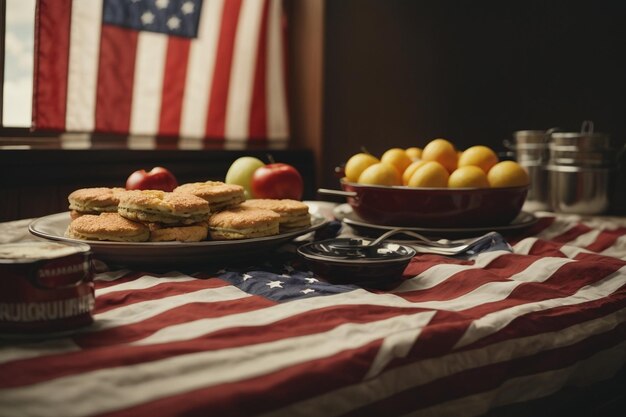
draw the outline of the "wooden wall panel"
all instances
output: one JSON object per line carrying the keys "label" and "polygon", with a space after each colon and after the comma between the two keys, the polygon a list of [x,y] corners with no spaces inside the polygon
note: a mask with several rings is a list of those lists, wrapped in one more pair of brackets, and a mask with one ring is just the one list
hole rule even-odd
{"label": "wooden wall panel", "polygon": [[323,164],[323,156],[325,144],[322,136],[323,132],[323,106],[324,24],[325,0],[289,0],[285,2],[288,16],[288,60],[287,65],[289,73],[288,79],[289,95],[291,140],[294,146],[312,150],[316,160],[317,184],[321,179],[321,173],[320,168]]}
{"label": "wooden wall panel", "polygon": [[[35,217],[67,210],[67,195],[74,189],[99,186],[124,187],[127,177],[134,171],[140,169],[148,170],[155,166],[164,166],[172,171],[180,183],[211,180],[223,180],[228,169],[234,160],[241,156],[250,155],[268,162],[267,151],[138,151],[124,149],[112,150],[0,150],[0,222],[29,217]],[[311,199],[315,197],[315,164],[312,152],[307,150],[272,150],[271,154],[275,161],[291,164],[302,174],[305,188],[304,199]]]}

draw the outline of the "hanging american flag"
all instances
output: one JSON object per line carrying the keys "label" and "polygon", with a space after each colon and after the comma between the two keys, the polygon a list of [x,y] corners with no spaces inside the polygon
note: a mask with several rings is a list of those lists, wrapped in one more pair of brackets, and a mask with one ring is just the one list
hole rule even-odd
{"label": "hanging american flag", "polygon": [[154,136],[167,136],[213,140],[253,141],[258,140],[285,141],[289,134],[286,98],[282,0],[39,0],[37,4],[36,61],[33,113],[34,129],[67,132],[94,132]]}
{"label": "hanging american flag", "polygon": [[[478,416],[497,408],[543,397],[571,385],[583,386],[609,378],[623,367],[626,356],[626,223],[588,222],[573,218],[543,217],[526,235],[510,241],[513,250],[489,250],[466,260],[430,254],[416,256],[404,271],[404,281],[391,291],[372,291],[352,285],[332,285],[294,261],[189,273],[175,271],[159,274],[130,270],[113,270],[97,274],[95,324],[71,334],[40,341],[10,341],[0,346],[0,416],[221,416]],[[552,415],[549,409],[511,415]]]}

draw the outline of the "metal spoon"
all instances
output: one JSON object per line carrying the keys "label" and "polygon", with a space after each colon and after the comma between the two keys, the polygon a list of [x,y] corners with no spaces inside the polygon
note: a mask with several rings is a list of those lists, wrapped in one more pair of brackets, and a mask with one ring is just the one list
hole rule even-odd
{"label": "metal spoon", "polygon": [[349,250],[370,249],[378,247],[384,241],[390,237],[397,234],[404,234],[413,237],[417,241],[408,241],[407,244],[436,249],[441,252],[452,253],[457,253],[467,248],[472,244],[488,235],[489,233],[470,240],[452,241],[444,240],[440,241],[436,241],[429,239],[418,233],[406,229],[396,228],[388,231],[369,243],[363,245],[362,240],[356,239],[351,240],[349,244],[333,244],[332,247],[339,250]]}

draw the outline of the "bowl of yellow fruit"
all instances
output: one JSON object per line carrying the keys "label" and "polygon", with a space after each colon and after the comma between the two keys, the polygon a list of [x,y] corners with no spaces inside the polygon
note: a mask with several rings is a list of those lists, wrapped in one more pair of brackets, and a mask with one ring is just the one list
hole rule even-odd
{"label": "bowl of yellow fruit", "polygon": [[348,159],[340,183],[342,190],[335,194],[344,195],[354,212],[366,222],[388,226],[407,227],[436,227],[440,228],[501,226],[509,224],[519,215],[527,195],[529,184],[529,176],[523,167],[514,161],[500,161],[496,153],[488,147],[480,145],[459,152],[447,139],[435,139],[427,144],[423,149],[415,148],[404,149],[394,148],[387,150],[380,158],[364,152],[356,154]]}

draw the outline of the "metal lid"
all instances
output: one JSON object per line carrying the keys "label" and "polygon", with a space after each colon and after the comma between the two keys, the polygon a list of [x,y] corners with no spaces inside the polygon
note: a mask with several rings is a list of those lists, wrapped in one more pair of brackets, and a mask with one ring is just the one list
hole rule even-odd
{"label": "metal lid", "polygon": [[363,249],[362,245],[366,245],[371,241],[364,239],[342,238],[336,238],[307,244],[300,247],[298,251],[302,256],[309,260],[330,263],[372,265],[393,264],[406,262],[416,255],[416,251],[412,247],[390,242],[383,242],[373,247]]}
{"label": "metal lid", "polygon": [[551,134],[551,141],[554,146],[562,146],[571,147],[571,149],[580,151],[604,149],[610,148],[610,137],[607,133],[594,132],[594,126],[592,121],[584,121],[580,132],[555,132]]}
{"label": "metal lid", "polygon": [[0,264],[25,263],[33,263],[42,260],[62,258],[66,256],[70,256],[76,254],[90,254],[90,246],[82,243],[58,242],[21,242],[0,244]]}
{"label": "metal lid", "polygon": [[521,130],[513,133],[513,136],[517,144],[539,144],[547,142],[549,137],[549,131],[539,130]]}

